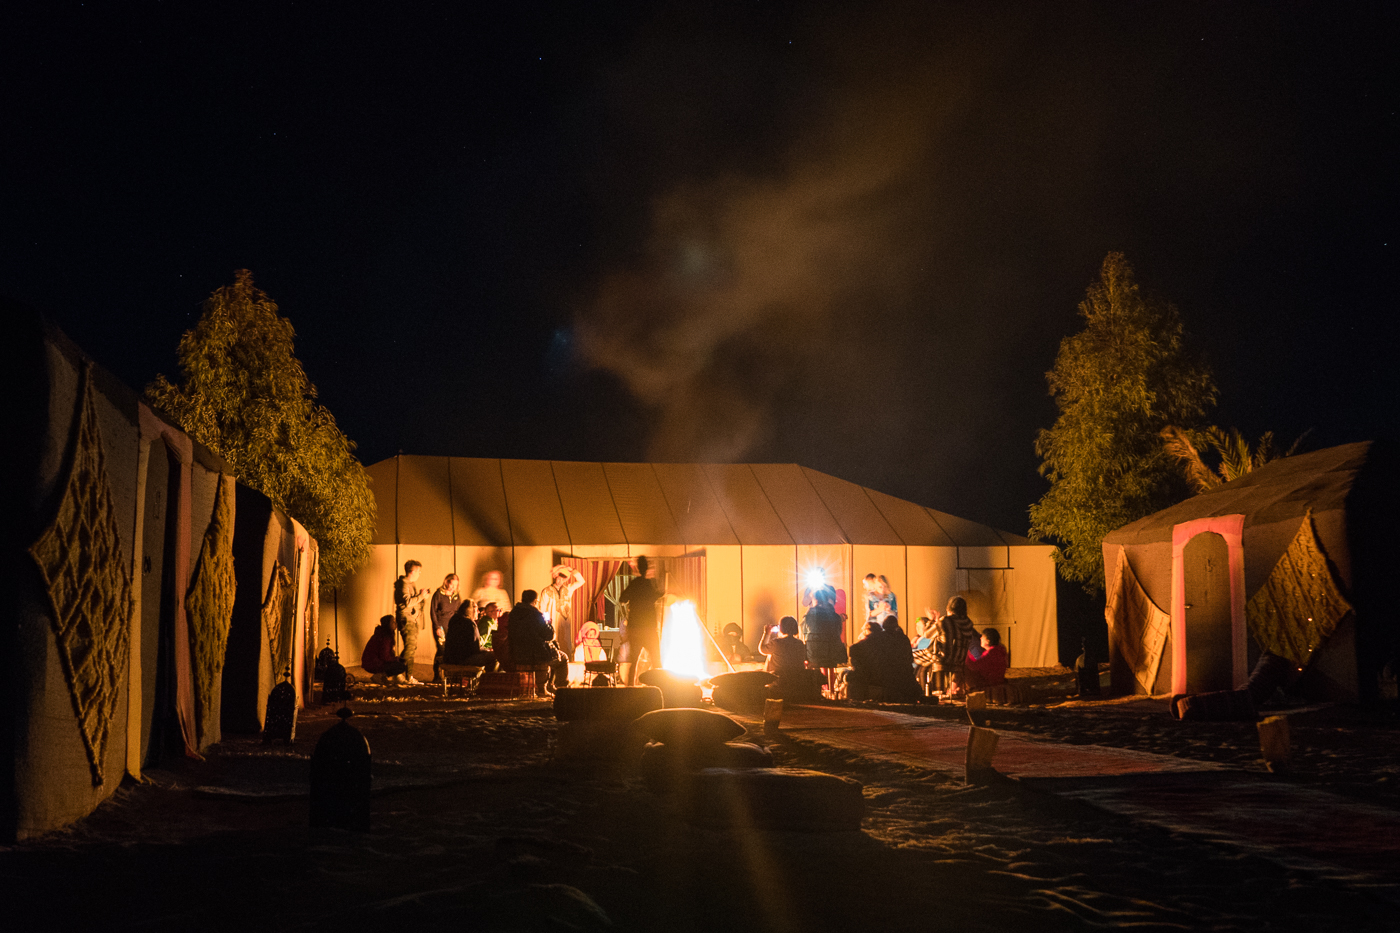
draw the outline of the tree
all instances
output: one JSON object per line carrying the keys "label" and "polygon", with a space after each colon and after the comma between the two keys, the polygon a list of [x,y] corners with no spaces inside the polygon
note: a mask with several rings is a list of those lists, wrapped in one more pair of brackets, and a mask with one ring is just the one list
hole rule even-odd
{"label": "tree", "polygon": [[1035,447],[1051,487],[1030,510],[1032,536],[1039,540],[1053,539],[1059,546],[1055,557],[1063,577],[1082,584],[1091,594],[1104,590],[1101,539],[1112,530],[1183,499],[1190,493],[1173,457],[1166,449],[1160,432],[1169,425],[1197,425],[1215,401],[1216,387],[1207,366],[1187,351],[1178,312],[1172,305],[1143,295],[1123,254],[1114,252],[1105,257],[1099,279],[1090,286],[1078,310],[1086,325],[1082,331],[1063,340],[1047,380],[1059,412],[1054,426],[1039,433]]}
{"label": "tree", "polygon": [[[1237,428],[1229,431],[1213,426],[1192,431],[1171,424],[1161,431],[1166,449],[1178,462],[1193,490],[1199,494],[1243,476],[1270,461],[1294,455],[1309,432],[1297,438],[1287,451],[1279,452],[1274,445],[1273,432],[1264,432],[1256,445],[1251,445]],[[1206,447],[1212,448],[1219,461],[1218,467],[1211,468],[1199,452]]]}
{"label": "tree", "polygon": [[368,559],[376,512],[367,474],[353,455],[354,446],[325,407],[316,402],[317,392],[294,353],[294,329],[267,294],[254,287],[250,271],[238,270],[235,284],[218,289],[204,303],[201,319],[180,338],[177,357],[183,380],[177,386],[161,374],[145,391],[148,401],[185,431],[227,461],[240,481],[267,496],[276,506],[302,523],[319,544],[321,584],[335,585]]}

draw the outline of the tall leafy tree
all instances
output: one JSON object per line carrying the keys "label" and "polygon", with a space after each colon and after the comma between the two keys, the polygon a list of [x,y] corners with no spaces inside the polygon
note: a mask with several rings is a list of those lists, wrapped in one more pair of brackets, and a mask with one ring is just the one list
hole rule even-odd
{"label": "tall leafy tree", "polygon": [[1215,402],[1216,388],[1207,366],[1184,347],[1184,333],[1176,307],[1143,294],[1124,255],[1114,252],[1106,256],[1098,280],[1091,284],[1079,308],[1084,330],[1063,339],[1047,384],[1060,412],[1054,426],[1039,433],[1035,447],[1051,487],[1030,510],[1032,536],[1058,543],[1057,560],[1061,575],[1084,586],[1092,594],[1104,590],[1101,540],[1107,532],[1183,499],[1190,493],[1174,456],[1167,451],[1160,433],[1167,425],[1196,426]]}
{"label": "tall leafy tree", "polygon": [[161,374],[145,391],[149,401],[193,437],[227,460],[240,481],[268,496],[275,505],[302,523],[319,542],[322,585],[335,585],[368,558],[376,512],[367,474],[353,454],[355,444],[339,429],[332,414],[316,401],[317,392],[294,353],[294,328],[268,296],[254,286],[251,272],[239,269],[234,284],[218,289],[204,303],[201,318],[180,340],[177,355],[182,380],[177,385]]}

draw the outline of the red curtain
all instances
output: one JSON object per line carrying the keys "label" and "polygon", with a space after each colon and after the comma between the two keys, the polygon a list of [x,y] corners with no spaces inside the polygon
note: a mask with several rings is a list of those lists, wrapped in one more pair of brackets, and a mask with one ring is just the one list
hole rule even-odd
{"label": "red curtain", "polygon": [[601,625],[605,619],[603,592],[627,561],[619,559],[596,560],[570,557],[562,560],[564,564],[578,570],[583,576],[586,583],[571,595],[571,616],[578,623],[585,621],[595,621]]}

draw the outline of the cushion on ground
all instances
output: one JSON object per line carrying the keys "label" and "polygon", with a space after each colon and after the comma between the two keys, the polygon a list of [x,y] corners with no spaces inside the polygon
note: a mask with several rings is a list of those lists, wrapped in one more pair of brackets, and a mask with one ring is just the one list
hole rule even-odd
{"label": "cushion on ground", "polygon": [[763,710],[764,700],[768,697],[767,686],[777,680],[776,675],[763,671],[741,671],[717,675],[710,680],[714,688],[712,698],[716,706],[738,712],[761,714]]}
{"label": "cushion on ground", "polygon": [[561,723],[556,733],[553,751],[554,759],[563,762],[601,762],[635,761],[644,742],[631,723],[623,720],[574,720]]}
{"label": "cushion on ground", "polygon": [[563,722],[579,720],[620,720],[630,722],[647,712],[661,709],[663,705],[662,693],[658,688],[649,686],[631,687],[567,687],[557,690],[554,701],[555,718]]}
{"label": "cushion on ground", "polygon": [[643,747],[640,756],[640,768],[644,783],[654,792],[661,793],[671,789],[682,776],[707,768],[751,769],[773,767],[773,758],[771,752],[754,744],[737,742],[718,745],[684,747],[652,742]]}
{"label": "cushion on ground", "polygon": [[641,674],[638,679],[641,683],[659,688],[662,691],[664,706],[668,708],[681,707],[699,707],[703,700],[703,694],[697,680],[680,675],[661,669],[652,669]]}
{"label": "cushion on ground", "polygon": [[728,826],[740,831],[751,828],[816,832],[858,830],[864,810],[863,787],[858,781],[814,771],[793,769],[736,769],[712,768],[682,776],[677,786],[677,804],[686,821],[698,826]]}
{"label": "cushion on ground", "polygon": [[674,746],[687,748],[720,745],[745,733],[745,727],[724,714],[697,708],[669,708],[646,713],[635,720],[638,731],[648,739]]}

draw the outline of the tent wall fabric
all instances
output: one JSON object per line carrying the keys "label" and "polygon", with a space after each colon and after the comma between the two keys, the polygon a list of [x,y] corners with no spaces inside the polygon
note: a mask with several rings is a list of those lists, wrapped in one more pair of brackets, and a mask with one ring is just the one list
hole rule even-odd
{"label": "tent wall fabric", "polygon": [[[1186,598],[1193,571],[1184,549],[1203,534],[1219,534],[1226,542],[1229,568],[1220,581],[1229,587],[1231,626],[1227,660],[1233,687],[1241,685],[1261,648],[1307,656],[1294,659],[1307,666],[1299,689],[1316,698],[1351,700],[1374,695],[1379,670],[1397,654],[1397,628],[1390,620],[1388,581],[1399,549],[1393,538],[1400,507],[1395,456],[1387,445],[1360,442],[1275,460],[1234,481],[1118,529],[1104,538],[1103,553],[1110,592],[1106,609],[1114,691],[1144,693],[1182,692],[1189,679],[1187,634],[1191,600]],[[1156,610],[1170,617],[1171,625],[1155,678],[1149,668],[1159,631],[1142,617]],[[1311,631],[1302,628],[1321,614],[1329,619]],[[1140,586],[1141,598],[1123,589]]]}
{"label": "tent wall fabric", "polygon": [[[147,409],[136,393],[86,356],[67,336],[26,308],[11,308],[7,367],[26,389],[15,400],[20,480],[4,571],[11,624],[0,628],[0,652],[16,660],[12,698],[0,720],[0,839],[11,842],[56,829],[90,813],[129,774],[136,776],[164,755],[195,755],[219,738],[228,693],[249,692],[218,646],[221,626],[232,632],[238,601],[238,541],[244,520],[244,490],[234,484],[222,460]],[[308,574],[304,603],[307,618],[315,619]],[[262,546],[257,509],[250,510],[254,535]]]}
{"label": "tent wall fabric", "polygon": [[[339,622],[348,645],[363,646],[381,616],[392,613],[392,584],[407,559],[422,562],[424,584],[435,587],[447,573],[457,573],[470,593],[486,571],[499,571],[511,596],[548,585],[550,568],[568,557],[579,563],[631,560],[641,554],[660,559],[671,578],[671,591],[694,596],[706,625],[717,634],[729,622],[739,623],[751,645],[783,615],[801,616],[805,574],[820,567],[848,602],[847,640],[855,640],[864,621],[863,576],[868,572],[886,575],[894,589],[905,627],[928,606],[940,612],[950,596],[962,594],[975,606],[974,623],[1000,627],[1017,666],[1047,666],[1058,663],[1053,548],[878,492],[795,464],[595,463],[401,455],[369,466],[379,517],[371,561],[338,590]],[[597,616],[598,601],[580,592],[574,600],[575,623]],[[418,663],[431,663],[432,639],[419,639]]]}

